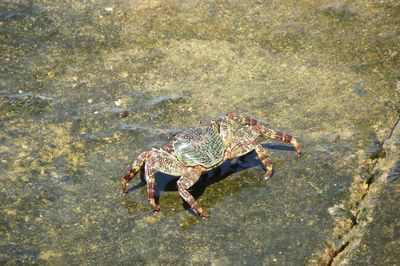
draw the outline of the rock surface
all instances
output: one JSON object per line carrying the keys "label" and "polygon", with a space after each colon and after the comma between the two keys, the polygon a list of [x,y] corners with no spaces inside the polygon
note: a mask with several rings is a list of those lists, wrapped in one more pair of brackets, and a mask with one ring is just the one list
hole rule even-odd
{"label": "rock surface", "polygon": [[[399,143],[400,137],[399,44],[398,17],[400,6],[396,1],[217,1],[35,1],[5,1],[0,4],[0,264],[48,264],[52,265],[109,264],[170,264],[331,265],[399,265]],[[176,177],[160,174],[156,176],[161,209],[159,213],[149,211],[144,185],[136,178],[131,192],[123,196],[117,185],[125,170],[142,150],[168,143],[174,134],[224,115],[228,110],[249,115],[267,123],[273,128],[295,135],[304,147],[304,154],[300,156],[283,144],[271,142],[265,144],[274,163],[274,176],[267,181],[263,180],[264,171],[254,152],[224,164],[220,168],[203,175],[192,191],[212,218],[201,220],[187,210],[176,189]]]}

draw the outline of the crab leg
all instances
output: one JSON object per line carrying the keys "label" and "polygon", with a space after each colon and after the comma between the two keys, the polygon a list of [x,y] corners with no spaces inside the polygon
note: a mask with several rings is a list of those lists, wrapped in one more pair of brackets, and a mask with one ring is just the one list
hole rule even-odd
{"label": "crab leg", "polygon": [[241,124],[251,126],[255,128],[258,128],[263,135],[269,138],[280,140],[280,141],[292,144],[295,148],[298,154],[299,152],[299,155],[302,151],[301,147],[297,140],[292,136],[288,134],[282,133],[284,132],[275,131],[269,128],[265,125],[260,124],[257,120],[247,117],[242,116],[234,113],[229,113],[226,115],[226,119],[235,121]]}
{"label": "crab leg", "polygon": [[255,150],[262,163],[266,169],[267,171],[265,174],[265,179],[267,179],[272,176],[273,171],[272,166],[273,165],[271,160],[268,157],[266,149],[260,144],[258,144],[255,146]]}
{"label": "crab leg", "polygon": [[161,149],[152,149],[148,154],[146,158],[145,169],[145,174],[147,193],[147,197],[151,207],[155,211],[159,211],[160,208],[155,199],[155,188],[156,184],[155,175],[156,172],[162,172],[167,174],[176,175],[182,175],[183,171],[183,166],[175,157],[171,155],[170,151],[167,146],[166,146]]}
{"label": "crab leg", "polygon": [[209,217],[208,213],[202,210],[198,201],[196,201],[194,197],[188,192],[188,189],[198,180],[205,168],[201,166],[196,166],[193,168],[188,168],[188,169],[181,177],[177,182],[178,188],[178,190],[181,196],[189,205],[194,211],[203,217],[207,218]]}
{"label": "crab leg", "polygon": [[269,138],[279,140],[283,142],[289,143],[293,145],[295,148],[298,154],[300,154],[302,151],[301,147],[297,140],[292,136],[288,134],[282,133],[284,132],[275,131],[265,126],[260,125],[261,131],[263,135]]}
{"label": "crab leg", "polygon": [[156,184],[155,173],[160,172],[176,176],[180,176],[185,173],[186,167],[181,163],[172,155],[166,149],[162,148],[163,149],[153,149],[146,154],[146,159],[144,167],[145,176],[147,192],[147,197],[151,207],[155,211],[159,211],[160,208],[155,199],[155,190]]}
{"label": "crab leg", "polygon": [[[133,177],[134,177],[144,164],[145,162],[145,160],[149,153],[149,151],[144,151],[146,152],[141,153],[134,162],[131,167],[122,179],[120,183],[122,192],[126,193],[128,192],[127,187],[127,183],[131,181]],[[141,173],[141,178],[143,181],[143,176]]]}
{"label": "crab leg", "polygon": [[255,125],[251,125],[246,127],[242,127],[241,129],[237,130],[225,152],[225,160],[235,158],[245,154],[253,150],[255,150],[258,156],[266,170],[265,179],[266,179],[272,176],[272,162],[269,158],[266,150],[261,144],[256,141],[259,136],[262,135],[259,128]]}
{"label": "crab leg", "polygon": [[151,169],[152,166],[146,163],[145,168],[146,187],[147,189],[147,197],[151,207],[154,211],[159,211],[160,209],[159,205],[156,204],[155,199],[155,184],[156,186],[155,179],[155,174],[152,168]]}

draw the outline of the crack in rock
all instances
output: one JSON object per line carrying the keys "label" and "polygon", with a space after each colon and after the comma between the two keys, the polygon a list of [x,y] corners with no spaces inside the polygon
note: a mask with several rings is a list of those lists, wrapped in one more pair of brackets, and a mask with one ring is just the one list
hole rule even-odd
{"label": "crack in rock", "polygon": [[327,243],[327,247],[308,262],[308,265],[341,265],[346,264],[346,255],[359,245],[363,234],[363,229],[369,224],[372,219],[368,214],[376,205],[374,202],[377,192],[381,190],[384,184],[390,183],[399,178],[400,172],[400,154],[399,149],[400,143],[399,139],[400,133],[400,114],[389,129],[389,133],[385,139],[381,142],[376,152],[370,154],[361,160],[359,171],[354,175],[354,179],[350,188],[349,198],[338,204],[328,209],[328,211],[335,220],[333,231],[334,238],[331,243]]}

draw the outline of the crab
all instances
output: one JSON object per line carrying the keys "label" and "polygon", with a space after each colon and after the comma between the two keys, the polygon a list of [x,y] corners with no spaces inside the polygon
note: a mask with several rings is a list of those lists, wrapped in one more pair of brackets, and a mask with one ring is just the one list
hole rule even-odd
{"label": "crab", "polygon": [[292,144],[299,155],[301,152],[301,147],[299,143],[293,136],[270,129],[267,125],[263,124],[252,118],[233,113],[229,113],[221,118],[214,120],[207,126],[192,128],[177,135],[173,138],[172,142],[167,144],[160,148],[155,148],[142,152],[136,159],[131,167],[121,180],[121,189],[123,193],[128,193],[127,184],[136,174],[140,172],[141,179],[146,182],[147,190],[147,196],[151,209],[158,212],[161,209],[155,199],[155,173],[160,172],[174,176],[181,176],[177,182],[178,191],[180,195],[187,203],[194,212],[203,217],[208,218],[209,214],[201,208],[199,202],[190,194],[188,190],[200,177],[203,173],[219,166],[225,161],[244,155],[255,150],[258,156],[266,170],[265,175],[265,179],[271,177],[273,172],[272,167],[272,163],[268,156],[267,151],[262,145],[269,138]]}

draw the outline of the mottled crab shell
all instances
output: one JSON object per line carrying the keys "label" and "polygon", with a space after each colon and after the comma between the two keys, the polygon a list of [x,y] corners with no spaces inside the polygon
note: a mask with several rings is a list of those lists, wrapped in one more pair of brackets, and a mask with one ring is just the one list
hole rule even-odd
{"label": "mottled crab shell", "polygon": [[187,166],[192,166],[201,165],[207,168],[210,168],[222,162],[224,155],[224,147],[222,138],[219,135],[212,127],[205,127],[203,128],[193,128],[186,131],[176,136],[172,143],[178,160]]}

